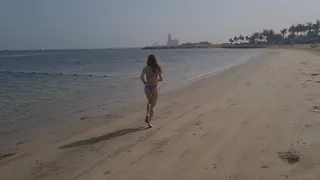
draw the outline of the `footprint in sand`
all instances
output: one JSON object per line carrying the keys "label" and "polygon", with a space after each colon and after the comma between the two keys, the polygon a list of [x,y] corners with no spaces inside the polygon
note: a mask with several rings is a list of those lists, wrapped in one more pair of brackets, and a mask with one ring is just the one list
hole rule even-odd
{"label": "footprint in sand", "polygon": [[308,128],[312,127],[312,125],[308,124],[306,124],[305,127]]}
{"label": "footprint in sand", "polygon": [[320,107],[318,106],[312,106],[314,107],[310,110],[313,112],[320,113]]}
{"label": "footprint in sand", "polygon": [[282,174],[281,176],[285,178],[286,179],[290,178],[289,177],[288,175]]}
{"label": "footprint in sand", "polygon": [[85,116],[83,117],[81,117],[80,120],[85,120],[89,118]]}
{"label": "footprint in sand", "polygon": [[285,152],[278,152],[278,157],[284,161],[288,162],[290,164],[294,164],[300,161],[300,156],[294,151],[289,151]]}
{"label": "footprint in sand", "polygon": [[9,152],[11,153],[0,154],[0,160],[2,160],[13,156],[17,154],[17,152]]}
{"label": "footprint in sand", "polygon": [[109,170],[105,172],[104,175],[110,174],[112,172]]}
{"label": "footprint in sand", "polygon": [[213,168],[216,169],[217,169],[217,165],[215,164],[213,164]]}
{"label": "footprint in sand", "polygon": [[309,75],[313,76],[319,76],[320,74],[320,73],[314,73]]}
{"label": "footprint in sand", "polygon": [[199,126],[199,127],[202,131],[203,129],[200,122],[197,122],[196,125]]}
{"label": "footprint in sand", "polygon": [[21,145],[27,143],[27,141],[20,141],[15,144],[17,145]]}

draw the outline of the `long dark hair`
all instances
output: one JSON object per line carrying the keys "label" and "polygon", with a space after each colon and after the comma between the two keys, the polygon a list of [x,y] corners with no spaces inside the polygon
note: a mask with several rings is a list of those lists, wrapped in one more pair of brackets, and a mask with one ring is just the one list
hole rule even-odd
{"label": "long dark hair", "polygon": [[148,56],[147,65],[147,66],[151,67],[153,72],[155,73],[160,72],[158,73],[162,73],[162,70],[159,64],[158,63],[157,58],[152,54]]}

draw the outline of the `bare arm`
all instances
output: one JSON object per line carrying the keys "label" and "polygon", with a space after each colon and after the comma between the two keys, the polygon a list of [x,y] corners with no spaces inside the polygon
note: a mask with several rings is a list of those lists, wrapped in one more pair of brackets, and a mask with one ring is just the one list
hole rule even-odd
{"label": "bare arm", "polygon": [[145,77],[144,79],[146,72],[145,74],[145,69],[143,69],[140,76],[141,81],[145,84],[146,84],[146,82]]}
{"label": "bare arm", "polygon": [[159,77],[158,81],[160,82],[164,80],[163,79],[162,73],[159,73]]}

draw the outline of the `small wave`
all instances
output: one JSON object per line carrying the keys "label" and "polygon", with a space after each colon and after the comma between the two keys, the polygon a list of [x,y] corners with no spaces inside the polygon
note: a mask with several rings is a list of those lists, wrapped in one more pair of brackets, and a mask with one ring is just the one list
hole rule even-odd
{"label": "small wave", "polygon": [[194,76],[190,78],[186,78],[180,81],[178,84],[183,85],[185,85],[190,84],[203,79],[213,76],[230,68],[231,67],[226,67],[222,68],[216,69],[215,70],[208,72],[200,74],[201,75]]}
{"label": "small wave", "polygon": [[0,58],[10,58],[25,57],[33,57],[37,56],[46,55],[45,53],[35,53],[31,54],[25,53],[27,54],[16,54],[4,55],[0,55]]}
{"label": "small wave", "polygon": [[36,72],[20,71],[21,72],[15,71],[0,71],[0,73],[15,74],[19,74],[36,75],[43,75],[60,76],[81,76],[98,77],[109,77],[106,75],[101,75],[87,74],[67,73],[55,73],[49,72],[51,73],[45,72]]}
{"label": "small wave", "polygon": [[74,58],[72,58],[67,60],[71,61],[79,61],[81,59]]}
{"label": "small wave", "polygon": [[136,62],[141,63],[145,62],[145,60],[135,60],[132,62]]}
{"label": "small wave", "polygon": [[119,84],[115,83],[108,83],[107,86],[113,88],[119,88]]}

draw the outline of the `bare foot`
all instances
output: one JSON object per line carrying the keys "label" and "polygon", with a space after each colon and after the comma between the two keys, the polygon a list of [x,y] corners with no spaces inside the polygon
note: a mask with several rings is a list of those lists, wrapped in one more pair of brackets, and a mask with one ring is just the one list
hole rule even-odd
{"label": "bare foot", "polygon": [[145,118],[145,123],[149,123],[149,116],[147,114]]}
{"label": "bare foot", "polygon": [[152,124],[148,123],[148,128],[152,128],[154,126]]}

